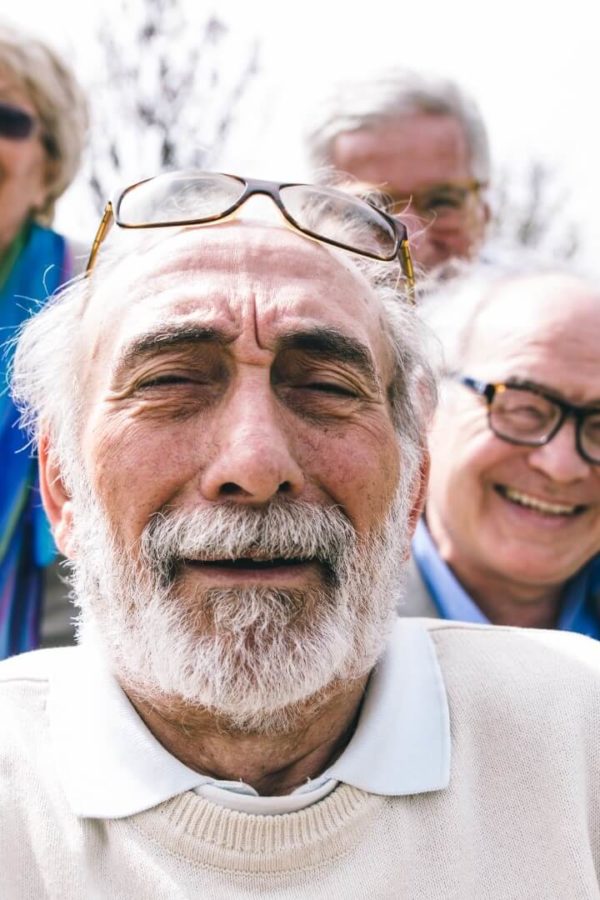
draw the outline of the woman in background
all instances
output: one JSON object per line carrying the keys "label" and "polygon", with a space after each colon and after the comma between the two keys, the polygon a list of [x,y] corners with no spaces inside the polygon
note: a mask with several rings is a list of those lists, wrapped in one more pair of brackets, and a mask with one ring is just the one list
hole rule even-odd
{"label": "woman in background", "polygon": [[[34,309],[74,274],[72,250],[63,237],[50,229],[55,203],[73,179],[79,166],[87,123],[86,104],[72,73],[45,43],[10,28],[0,27],[0,341],[5,344]],[[41,505],[37,484],[37,462],[27,452],[27,437],[18,427],[18,414],[6,390],[11,353],[9,348],[0,355],[0,507],[0,659],[38,646],[43,596],[44,568],[53,560],[55,549]]]}

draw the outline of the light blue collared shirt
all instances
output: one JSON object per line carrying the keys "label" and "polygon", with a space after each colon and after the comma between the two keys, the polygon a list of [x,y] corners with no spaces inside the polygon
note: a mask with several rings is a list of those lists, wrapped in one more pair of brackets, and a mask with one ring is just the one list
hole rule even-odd
{"label": "light blue collared shirt", "polygon": [[325,772],[286,797],[259,797],[250,786],[235,782],[221,782],[188,768],[161,745],[145,725],[104,663],[84,646],[43,653],[62,653],[61,663],[51,677],[48,707],[52,745],[57,771],[72,810],[80,817],[119,818],[139,813],[190,789],[217,803],[246,812],[269,814],[294,811],[316,802],[342,782],[374,794],[400,796],[440,790],[448,786],[450,774],[450,735],[447,697],[433,642],[423,624],[417,620],[399,620],[395,625],[384,654],[370,676],[355,733],[341,755]]}
{"label": "light blue collared shirt", "polygon": [[[445,619],[475,623],[490,624],[489,620],[467,593],[439,554],[425,522],[422,518],[418,524],[412,544],[413,557],[440,616]],[[562,606],[557,625],[558,630],[576,632],[600,640],[600,616],[597,605],[600,594],[600,556],[596,556],[565,584]]]}

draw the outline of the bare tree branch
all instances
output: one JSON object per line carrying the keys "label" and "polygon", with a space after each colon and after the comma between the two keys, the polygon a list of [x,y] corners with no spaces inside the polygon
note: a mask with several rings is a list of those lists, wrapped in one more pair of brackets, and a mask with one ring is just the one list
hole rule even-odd
{"label": "bare tree branch", "polygon": [[102,76],[92,88],[92,139],[87,170],[88,185],[96,206],[101,209],[107,197],[121,182],[155,174],[164,169],[195,167],[211,168],[222,153],[246,90],[258,71],[258,48],[255,42],[242,51],[228,52],[229,30],[216,14],[209,14],[199,27],[185,12],[185,0],[122,0],[118,15],[125,27],[115,28],[114,17],[100,21],[97,33],[101,56]]}
{"label": "bare tree branch", "polygon": [[495,181],[498,186],[495,193],[494,212],[491,240],[505,246],[515,245],[556,255],[562,259],[571,259],[577,256],[581,248],[581,233],[577,224],[564,216],[568,201],[568,190],[560,183],[557,173],[547,165],[534,160],[520,172],[506,169],[498,174]]}

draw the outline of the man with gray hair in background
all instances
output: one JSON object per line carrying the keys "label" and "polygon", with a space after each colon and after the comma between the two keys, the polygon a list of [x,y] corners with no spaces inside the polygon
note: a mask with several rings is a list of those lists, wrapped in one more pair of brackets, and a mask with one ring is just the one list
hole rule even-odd
{"label": "man with gray hair in background", "polygon": [[[416,315],[398,288],[398,259],[406,234],[401,224],[360,199],[332,190],[185,171],[133,184],[108,205],[90,258],[88,280],[69,289],[26,325],[15,356],[14,393],[39,444],[42,492],[57,543],[72,563],[75,598],[80,611],[80,646],[25,654],[0,664],[0,864],[5,898],[279,898],[541,899],[597,897],[600,862],[600,663],[597,643],[575,636],[397,619],[396,609],[412,532],[421,509],[428,466],[426,434],[436,390]],[[247,213],[257,193],[272,199],[290,224],[230,220],[234,208]],[[132,248],[116,230],[112,254],[102,241],[113,219],[123,228],[145,230]]]}
{"label": "man with gray hair in background", "polygon": [[441,340],[444,353],[442,395],[430,437],[432,468],[425,514],[415,533],[407,599],[400,612],[458,620],[576,631],[600,640],[600,284],[571,272],[526,260],[518,269],[486,264],[441,287],[421,306],[421,314]]}
{"label": "man with gray hair in background", "polygon": [[379,75],[339,84],[325,103],[320,117],[312,124],[307,143],[313,174],[328,177],[331,168],[354,177],[361,185],[374,187],[389,197],[391,213],[407,215],[415,224],[412,244],[414,260],[424,269],[445,271],[447,264],[456,259],[472,259],[478,256],[490,216],[486,193],[490,178],[490,155],[486,128],[476,103],[460,86],[451,80],[406,69],[393,69]]}

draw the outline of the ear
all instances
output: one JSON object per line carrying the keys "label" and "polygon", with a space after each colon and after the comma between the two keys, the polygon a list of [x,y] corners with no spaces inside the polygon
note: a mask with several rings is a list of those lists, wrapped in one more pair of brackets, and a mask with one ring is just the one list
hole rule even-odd
{"label": "ear", "polygon": [[420,466],[415,478],[414,486],[411,498],[411,506],[408,521],[410,537],[412,538],[415,530],[424,508],[426,500],[430,468],[430,453],[425,449],[422,453]]}
{"label": "ear", "polygon": [[40,490],[44,507],[50,523],[55,541],[62,554],[68,558],[74,559],[76,553],[75,542],[73,532],[73,510],[71,497],[64,483],[56,455],[50,443],[48,436],[44,435],[40,441],[39,454]]}
{"label": "ear", "polygon": [[483,220],[484,226],[488,225],[492,217],[492,212],[491,207],[488,201],[484,197],[482,201]]}

